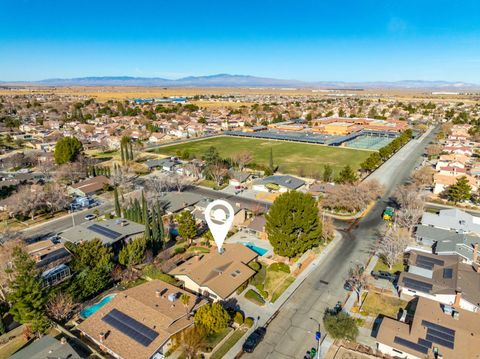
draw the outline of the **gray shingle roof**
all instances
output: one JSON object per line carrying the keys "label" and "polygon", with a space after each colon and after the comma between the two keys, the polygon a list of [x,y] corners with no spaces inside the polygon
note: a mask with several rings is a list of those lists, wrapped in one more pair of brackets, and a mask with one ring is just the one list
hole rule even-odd
{"label": "gray shingle roof", "polygon": [[469,232],[475,232],[480,234],[480,217],[475,217],[461,210],[455,208],[453,209],[441,210],[437,216],[437,214],[425,212],[422,217],[421,224],[427,226],[431,226],[444,229],[451,230]]}
{"label": "gray shingle roof", "polygon": [[305,185],[305,181],[302,180],[298,178],[288,175],[274,175],[256,181],[255,184],[265,185],[269,183],[272,183],[294,190],[304,185]]}
{"label": "gray shingle roof", "polygon": [[46,335],[41,338],[34,341],[29,345],[9,357],[11,359],[45,359],[52,358],[67,359],[65,358],[74,359],[79,359],[82,357],[67,343],[63,344],[58,340],[49,335]]}

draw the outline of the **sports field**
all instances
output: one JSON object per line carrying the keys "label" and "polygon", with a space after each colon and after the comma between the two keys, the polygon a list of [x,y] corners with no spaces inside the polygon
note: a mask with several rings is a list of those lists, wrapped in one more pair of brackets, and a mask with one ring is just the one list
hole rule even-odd
{"label": "sports field", "polygon": [[370,151],[366,151],[344,148],[332,147],[321,145],[301,143],[245,138],[226,136],[188,142],[160,148],[155,150],[155,152],[166,155],[176,155],[178,151],[186,151],[200,159],[207,149],[212,146],[216,147],[222,158],[230,158],[237,152],[244,150],[250,151],[253,155],[253,163],[268,166],[270,153],[271,148],[273,151],[274,166],[279,166],[279,172],[305,176],[311,176],[323,173],[323,165],[330,164],[336,173],[347,164],[357,169],[361,163],[370,155]]}

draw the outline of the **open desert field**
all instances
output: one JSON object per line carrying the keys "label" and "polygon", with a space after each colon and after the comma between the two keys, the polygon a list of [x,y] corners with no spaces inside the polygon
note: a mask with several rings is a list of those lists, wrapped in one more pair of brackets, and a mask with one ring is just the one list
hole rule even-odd
{"label": "open desert field", "polygon": [[347,163],[356,169],[369,155],[369,151],[344,148],[332,147],[321,145],[280,141],[257,139],[251,139],[227,136],[223,136],[197,141],[193,141],[175,145],[162,147],[154,151],[165,155],[174,155],[179,151],[187,151],[200,158],[210,146],[216,147],[222,157],[227,158],[240,151],[245,150],[252,152],[253,156],[253,162],[260,165],[268,165],[271,148],[273,152],[274,165],[279,166],[279,172],[297,175],[311,176],[314,174],[322,173],[325,164],[331,165],[337,174]]}

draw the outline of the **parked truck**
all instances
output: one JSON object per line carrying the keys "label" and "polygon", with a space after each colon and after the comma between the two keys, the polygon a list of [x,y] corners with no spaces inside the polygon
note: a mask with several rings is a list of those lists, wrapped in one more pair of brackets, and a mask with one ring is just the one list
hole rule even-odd
{"label": "parked truck", "polygon": [[392,219],[394,215],[394,208],[390,207],[386,207],[386,208],[383,213],[383,219],[388,221],[392,220]]}

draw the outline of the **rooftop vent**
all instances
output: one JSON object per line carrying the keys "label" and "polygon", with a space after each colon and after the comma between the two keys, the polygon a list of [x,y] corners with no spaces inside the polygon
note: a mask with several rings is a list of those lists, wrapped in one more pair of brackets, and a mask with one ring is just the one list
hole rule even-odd
{"label": "rooftop vent", "polygon": [[168,296],[168,300],[171,302],[175,302],[177,300],[177,296],[176,293],[170,293]]}

